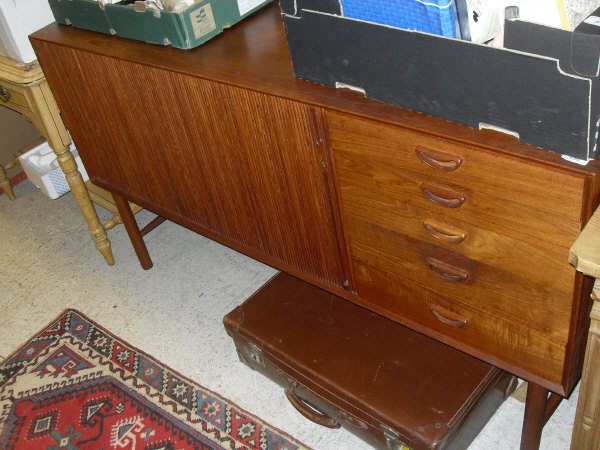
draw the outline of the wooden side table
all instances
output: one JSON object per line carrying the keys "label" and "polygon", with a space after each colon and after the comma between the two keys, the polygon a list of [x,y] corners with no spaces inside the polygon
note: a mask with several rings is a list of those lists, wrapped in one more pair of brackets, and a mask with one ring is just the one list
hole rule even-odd
{"label": "wooden side table", "polygon": [[[118,224],[123,223],[123,220],[116,206],[114,198],[110,192],[100,187],[95,185],[88,180],[85,184],[88,190],[88,194],[93,202],[101,206],[113,214],[113,217],[104,223],[104,228],[107,230],[112,228]],[[143,208],[133,203],[129,202],[130,209],[134,215]]]}
{"label": "wooden side table", "polygon": [[594,301],[590,315],[591,321],[581,382],[571,446],[572,450],[595,450],[600,448],[600,207],[589,221],[571,248],[569,254],[569,262],[579,271],[596,279],[591,296]]}
{"label": "wooden side table", "polygon": [[[60,166],[88,225],[89,231],[96,246],[109,265],[114,265],[114,260],[105,229],[99,220],[83,180],[72,155],[69,150],[70,138],[64,125],[57,106],[41,69],[37,61],[25,64],[0,56],[0,104],[24,115],[39,131],[45,138],[56,155]],[[3,168],[0,171],[0,186],[9,194],[10,199],[15,198]]]}
{"label": "wooden side table", "polygon": [[4,164],[0,164],[0,187],[7,195],[10,200],[15,200],[15,196],[12,188],[10,180],[7,174],[7,170],[8,170],[15,166],[19,163],[18,157],[21,153],[21,150],[13,155],[14,157],[12,160]]}

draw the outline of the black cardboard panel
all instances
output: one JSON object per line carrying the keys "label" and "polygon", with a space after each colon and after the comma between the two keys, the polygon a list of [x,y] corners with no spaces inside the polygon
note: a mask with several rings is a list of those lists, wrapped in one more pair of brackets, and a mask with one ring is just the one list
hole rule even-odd
{"label": "black cardboard panel", "polygon": [[577,74],[573,70],[571,63],[571,40],[572,33],[568,31],[560,29],[552,28],[519,20],[505,20],[504,48],[506,48],[529,53],[533,55],[541,55],[559,60],[560,69],[569,74]]}
{"label": "black cardboard panel", "polygon": [[296,77],[333,87],[339,82],[364,89],[367,97],[390,103],[476,128],[485,123],[517,132],[522,141],[581,159],[588,158],[589,106],[591,91],[590,80],[565,75],[558,70],[557,61],[447,38],[403,30],[311,11],[303,10],[300,17],[283,16]]}
{"label": "black cardboard panel", "polygon": [[576,27],[573,33],[573,57],[574,63],[581,67],[581,71],[596,77],[600,74],[600,25],[600,8],[598,8],[587,18]]}
{"label": "black cardboard panel", "polygon": [[291,15],[295,15],[302,10],[310,10],[328,13],[330,14],[341,15],[342,13],[340,0],[279,0],[280,8],[283,14]]}
{"label": "black cardboard panel", "polygon": [[[588,157],[595,158],[598,153],[597,139],[598,122],[600,118],[600,80],[598,76],[598,65],[600,61],[600,36],[587,34],[582,34],[581,25],[573,33],[569,31],[517,20],[510,20],[505,22],[505,33],[504,44],[506,48],[529,53],[533,55],[542,55],[553,58],[558,59],[560,69],[566,73],[586,77],[592,81],[592,95],[589,103],[590,115],[590,139]],[[599,32],[598,26],[591,30],[584,26],[584,31],[588,33]]]}

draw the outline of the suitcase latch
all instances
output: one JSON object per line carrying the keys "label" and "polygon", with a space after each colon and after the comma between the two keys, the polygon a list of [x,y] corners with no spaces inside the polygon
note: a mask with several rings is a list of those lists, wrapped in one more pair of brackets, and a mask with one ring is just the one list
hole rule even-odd
{"label": "suitcase latch", "polygon": [[262,349],[255,344],[251,342],[247,342],[248,353],[248,357],[257,363],[264,367],[265,366],[265,362],[262,353]]}
{"label": "suitcase latch", "polygon": [[383,431],[387,447],[391,450],[412,450],[407,446],[400,440],[400,434],[388,426],[384,424],[380,424],[380,427]]}

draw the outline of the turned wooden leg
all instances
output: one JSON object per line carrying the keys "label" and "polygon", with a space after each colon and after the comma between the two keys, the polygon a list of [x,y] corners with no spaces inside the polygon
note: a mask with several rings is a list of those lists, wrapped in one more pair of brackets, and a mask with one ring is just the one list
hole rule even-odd
{"label": "turned wooden leg", "polygon": [[1,165],[0,166],[0,188],[4,190],[10,200],[15,200],[15,196],[11,185],[10,180],[7,175],[5,168]]}
{"label": "turned wooden leg", "polygon": [[103,225],[106,230],[108,230],[115,227],[116,225],[124,223],[123,222],[119,214],[114,214],[112,218],[107,221]]}
{"label": "turned wooden leg", "polygon": [[64,125],[57,106],[45,78],[40,83],[30,87],[27,93],[28,102],[33,112],[30,120],[47,140],[49,145],[57,156],[58,163],[65,176],[67,182],[87,223],[90,234],[95,243],[96,247],[104,257],[108,265],[114,265],[114,259],[112,253],[110,242],[103,226],[100,222],[91,200],[84,182],[79,172],[74,158],[69,150],[70,138]]}
{"label": "turned wooden leg", "polygon": [[546,412],[548,401],[548,390],[534,383],[529,382],[527,392],[521,442],[521,450],[535,450],[539,448],[542,430],[546,419]]}
{"label": "turned wooden leg", "polygon": [[120,195],[113,192],[112,194],[119,213],[141,265],[143,269],[147,270],[152,268],[153,264],[134,216],[127,200]]}
{"label": "turned wooden leg", "polygon": [[111,245],[106,233],[104,226],[100,223],[84,182],[82,177],[77,168],[76,163],[67,146],[60,149],[53,147],[55,153],[60,167],[70,188],[87,223],[90,234],[95,243],[96,247],[104,257],[108,265],[114,265],[114,258],[112,254]]}

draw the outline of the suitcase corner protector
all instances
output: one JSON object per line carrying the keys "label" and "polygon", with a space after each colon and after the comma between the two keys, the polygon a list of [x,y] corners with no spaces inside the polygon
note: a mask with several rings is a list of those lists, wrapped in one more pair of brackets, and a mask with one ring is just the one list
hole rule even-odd
{"label": "suitcase corner protector", "polygon": [[246,342],[246,349],[245,356],[256,363],[265,368],[265,361],[263,355],[262,349],[256,344],[252,342]]}
{"label": "suitcase corner protector", "polygon": [[387,448],[391,450],[411,450],[411,448],[406,445],[400,438],[400,434],[396,431],[390,427],[384,424],[380,424],[380,428],[382,429],[384,436]]}

